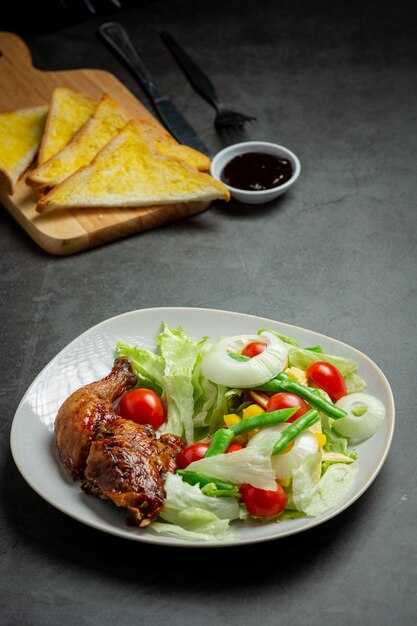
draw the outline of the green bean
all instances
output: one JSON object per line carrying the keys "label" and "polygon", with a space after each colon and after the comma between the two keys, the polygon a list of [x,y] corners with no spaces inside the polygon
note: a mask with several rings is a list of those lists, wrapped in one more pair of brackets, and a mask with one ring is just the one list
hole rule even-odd
{"label": "green bean", "polygon": [[255,429],[273,425],[284,422],[292,416],[298,409],[298,407],[294,408],[288,408],[259,414],[243,420],[229,427],[236,437],[237,436]]}
{"label": "green bean", "polygon": [[290,424],[283,430],[280,437],[272,450],[272,455],[276,455],[280,453],[304,430],[311,426],[319,420],[318,410],[312,409]]}
{"label": "green bean", "polygon": [[276,376],[264,384],[255,388],[255,391],[263,391],[276,393],[282,391],[281,382]]}
{"label": "green bean", "polygon": [[230,429],[226,428],[219,428],[214,434],[211,441],[210,445],[205,454],[205,458],[213,456],[224,453],[227,449],[236,434]]}
{"label": "green bean", "polygon": [[232,483],[227,481],[223,481],[200,472],[194,472],[190,470],[177,470],[177,474],[181,476],[186,483],[193,485],[198,484],[202,487],[208,484],[213,483],[218,489],[227,490],[234,490],[236,486]]}
{"label": "green bean", "polygon": [[339,419],[346,416],[347,414],[344,410],[336,406],[318,394],[319,393],[311,388],[300,384],[290,379],[285,373],[281,372],[277,376],[261,386],[256,388],[256,390],[263,391],[271,391],[275,393],[282,391],[287,391],[298,395],[306,400],[312,405],[334,419]]}
{"label": "green bean", "polygon": [[346,411],[336,406],[322,397],[319,393],[312,389],[288,379],[281,381],[281,387],[285,390],[299,395],[305,399],[311,404],[333,418],[334,419],[339,419],[347,415]]}

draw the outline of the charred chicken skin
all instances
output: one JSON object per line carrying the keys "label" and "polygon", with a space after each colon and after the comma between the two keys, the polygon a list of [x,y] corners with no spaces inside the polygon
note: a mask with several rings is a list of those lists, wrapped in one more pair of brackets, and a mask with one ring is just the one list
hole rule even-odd
{"label": "charred chicken skin", "polygon": [[101,380],[87,385],[74,392],[63,404],[58,412],[55,423],[55,438],[60,460],[71,476],[83,479],[83,489],[126,509],[129,521],[141,526],[146,526],[159,514],[165,497],[164,476],[166,472],[174,472],[177,466],[176,457],[185,445],[181,438],[171,434],[162,435],[159,439],[149,425],[144,426],[121,418],[113,412],[112,405],[116,398],[136,385],[136,377],[131,368],[131,361],[125,357],[116,359],[111,373]]}
{"label": "charred chicken skin", "polygon": [[108,426],[107,430],[91,444],[84,476],[83,488],[92,492],[102,498],[111,500],[116,506],[126,508],[128,512],[128,521],[143,527],[149,524],[158,514],[162,507],[165,494],[164,487],[164,474],[169,471],[174,472],[176,468],[176,457],[184,446],[182,439],[173,435],[163,435],[157,440],[154,430],[149,426],[143,426],[129,420],[119,419]]}

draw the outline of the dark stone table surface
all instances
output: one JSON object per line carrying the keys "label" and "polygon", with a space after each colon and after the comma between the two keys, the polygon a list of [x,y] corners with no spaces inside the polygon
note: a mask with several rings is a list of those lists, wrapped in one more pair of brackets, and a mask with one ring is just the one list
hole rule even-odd
{"label": "dark stone table surface", "polygon": [[[362,2],[213,0],[209,3],[174,0],[149,3],[57,29],[24,33],[37,67],[47,70],[87,67],[104,68],[116,74],[147,106],[151,106],[131,75],[96,38],[96,27],[104,20],[117,19],[127,27],[146,63],[213,151],[237,140],[260,139],[280,143],[296,151],[303,165],[297,186],[276,202],[261,207],[217,203],[200,215],[73,256],[58,258],[42,252],[4,209],[0,213],[1,364],[0,623],[5,626],[170,624],[174,625],[251,624],[414,625],[417,612],[416,418],[417,42],[414,24],[404,2]],[[57,352],[90,326],[127,310],[163,306],[205,307],[252,313],[308,328],[349,343],[370,356],[388,377],[395,397],[398,420],[390,453],[377,479],[355,504],[336,518],[305,533],[259,545],[219,550],[173,549],[135,543],[102,534],[60,513],[33,492],[18,472],[10,453],[9,436],[14,413],[28,385]],[[243,131],[220,136],[213,126],[213,109],[192,90],[157,35],[162,28],[171,31],[206,69],[226,104],[257,116]]]}

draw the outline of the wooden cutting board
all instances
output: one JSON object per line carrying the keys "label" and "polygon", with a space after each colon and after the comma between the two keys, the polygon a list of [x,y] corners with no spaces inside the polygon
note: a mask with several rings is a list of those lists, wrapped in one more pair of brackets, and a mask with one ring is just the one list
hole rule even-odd
{"label": "wooden cutting board", "polygon": [[[161,206],[118,209],[77,209],[53,212],[41,215],[35,211],[36,196],[34,190],[27,186],[22,177],[12,197],[0,188],[0,201],[35,242],[46,251],[55,255],[69,255],[129,235],[150,229],[172,221],[201,212],[209,206],[208,202],[200,202]],[[107,93],[134,115],[138,115],[155,120],[147,110],[120,82],[115,76],[106,71],[91,69],[83,69],[55,72],[44,72],[33,67],[31,55],[25,43],[13,33],[0,32],[0,111],[6,111],[32,106],[48,104],[53,90],[56,86],[65,86],[99,99],[103,93]]]}

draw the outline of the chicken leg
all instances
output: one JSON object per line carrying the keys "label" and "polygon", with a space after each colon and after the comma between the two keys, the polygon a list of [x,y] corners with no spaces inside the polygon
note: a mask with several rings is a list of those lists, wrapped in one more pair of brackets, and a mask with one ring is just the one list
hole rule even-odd
{"label": "chicken leg", "polygon": [[112,404],[116,398],[128,390],[136,384],[136,377],[131,368],[131,361],[125,357],[120,357],[115,360],[112,371],[103,379],[89,384],[76,391],[68,397],[59,410],[55,422],[55,438],[60,460],[73,477],[82,477],[91,444],[101,429],[105,428],[107,424],[118,418],[113,411]]}
{"label": "chicken leg", "polygon": [[143,425],[120,417],[113,412],[112,404],[116,398],[136,384],[136,375],[131,371],[131,361],[124,356],[115,360],[112,371],[103,379],[85,386],[71,394],[58,411],[55,423],[55,438],[60,460],[73,477],[83,479],[82,489],[104,499],[112,501],[115,505],[126,509],[129,521],[142,527],[148,525],[160,512],[165,497],[164,476],[166,472],[175,472],[177,466],[176,457],[186,444],[182,439],[172,434],[165,434],[159,437],[150,425]]}

